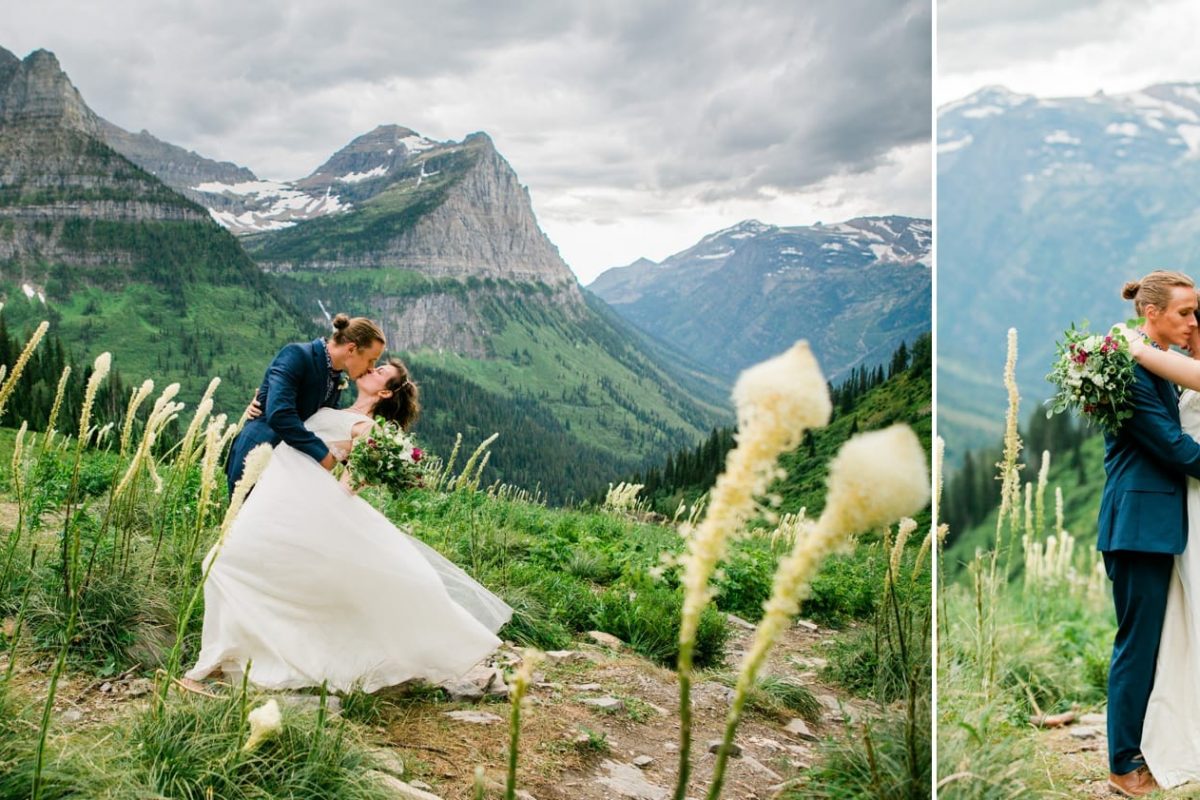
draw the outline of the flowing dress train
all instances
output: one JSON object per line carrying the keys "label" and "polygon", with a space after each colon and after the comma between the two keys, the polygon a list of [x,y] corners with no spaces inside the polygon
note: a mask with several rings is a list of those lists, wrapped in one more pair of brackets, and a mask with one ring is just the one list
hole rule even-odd
{"label": "flowing dress train", "polygon": [[[364,500],[350,493],[312,458],[281,443],[232,525],[223,544],[209,552],[204,565],[216,558],[204,588],[205,606],[201,653],[187,677],[199,680],[218,668],[237,674],[250,662],[250,680],[257,686],[276,689],[326,685],[332,690],[373,690],[418,678],[438,684],[461,676],[499,646],[495,633],[511,616],[511,608],[430,547],[401,530]],[[323,408],[304,423],[327,443],[349,441],[351,427],[368,418],[351,411]]]}

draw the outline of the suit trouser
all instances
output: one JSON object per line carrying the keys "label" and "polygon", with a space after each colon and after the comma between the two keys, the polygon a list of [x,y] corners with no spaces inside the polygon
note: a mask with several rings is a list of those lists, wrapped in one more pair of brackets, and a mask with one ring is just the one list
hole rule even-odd
{"label": "suit trouser", "polygon": [[1146,711],[1152,687],[1174,561],[1174,555],[1128,551],[1103,552],[1106,571],[1112,583],[1117,626],[1108,678],[1108,706],[1107,719],[1110,771],[1116,774],[1127,774],[1142,765],[1140,744]]}

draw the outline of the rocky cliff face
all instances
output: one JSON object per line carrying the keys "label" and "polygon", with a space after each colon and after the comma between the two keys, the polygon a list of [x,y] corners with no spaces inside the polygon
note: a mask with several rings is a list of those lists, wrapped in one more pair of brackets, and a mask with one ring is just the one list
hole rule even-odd
{"label": "rocky cliff face", "polygon": [[157,221],[205,221],[205,211],[177,195],[106,146],[98,137],[103,122],[89,109],[52,54],[39,49],[21,61],[6,50],[0,52],[0,219],[7,223],[5,235],[0,236],[0,259],[15,259],[82,266],[127,265],[133,260],[129,250],[118,247],[99,250],[84,246],[79,225]]}
{"label": "rocky cliff face", "polygon": [[135,134],[125,130],[101,118],[99,122],[101,136],[110,147],[157,178],[196,202],[205,205],[209,196],[192,188],[206,182],[220,182],[231,184],[257,181],[255,174],[248,169],[229,162],[218,162],[158,139],[145,130]]}
{"label": "rocky cliff face", "polygon": [[69,128],[94,136],[99,133],[100,121],[84,102],[79,93],[62,70],[55,56],[46,50],[36,50],[23,60],[0,47],[0,125],[31,125]]}

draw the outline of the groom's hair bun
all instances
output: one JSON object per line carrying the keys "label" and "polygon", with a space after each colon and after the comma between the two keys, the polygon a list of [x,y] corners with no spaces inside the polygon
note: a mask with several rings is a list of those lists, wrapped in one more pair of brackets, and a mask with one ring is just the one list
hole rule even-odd
{"label": "groom's hair bun", "polygon": [[1178,271],[1156,270],[1147,274],[1139,281],[1126,282],[1122,291],[1122,298],[1134,301],[1136,314],[1144,317],[1146,306],[1151,305],[1164,311],[1170,305],[1173,287],[1195,288],[1195,282],[1188,276]]}
{"label": "groom's hair bun", "polygon": [[386,339],[382,330],[376,323],[365,317],[349,318],[345,313],[339,313],[332,320],[334,331],[331,338],[335,344],[342,345],[353,342],[359,348],[368,348],[375,342],[386,344]]}

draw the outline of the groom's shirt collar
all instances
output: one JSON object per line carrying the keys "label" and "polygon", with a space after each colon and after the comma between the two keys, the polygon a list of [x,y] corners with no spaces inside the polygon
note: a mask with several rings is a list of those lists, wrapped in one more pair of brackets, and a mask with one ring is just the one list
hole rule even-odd
{"label": "groom's shirt collar", "polygon": [[327,343],[323,340],[319,340],[322,345],[322,350],[324,354],[327,367],[325,402],[330,402],[334,398],[335,394],[340,388],[339,384],[342,376],[342,371],[334,369],[331,356],[329,352]]}

